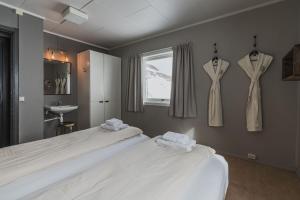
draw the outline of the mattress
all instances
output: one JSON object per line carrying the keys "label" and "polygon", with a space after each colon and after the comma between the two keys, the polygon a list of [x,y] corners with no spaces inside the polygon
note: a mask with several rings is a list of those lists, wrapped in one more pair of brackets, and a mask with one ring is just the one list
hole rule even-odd
{"label": "mattress", "polygon": [[111,145],[105,148],[99,149],[86,153],[74,158],[68,159],[64,161],[46,168],[37,171],[26,176],[20,178],[11,183],[5,185],[0,187],[0,199],[7,200],[13,200],[20,199],[46,187],[85,170],[87,170],[91,167],[98,164],[108,158],[127,148],[131,147],[138,143],[142,142],[149,139],[146,135],[141,134],[130,138]]}
{"label": "mattress", "polygon": [[185,151],[158,145],[154,138],[138,144],[131,148],[108,159],[81,173],[75,175],[27,196],[25,199],[39,200],[62,199],[66,200],[70,199],[87,200],[107,199],[122,200],[163,200],[167,199],[178,200],[224,200],[228,184],[228,168],[227,163],[223,157],[215,154],[214,150],[206,146],[201,145],[197,145],[192,152],[188,153]]}

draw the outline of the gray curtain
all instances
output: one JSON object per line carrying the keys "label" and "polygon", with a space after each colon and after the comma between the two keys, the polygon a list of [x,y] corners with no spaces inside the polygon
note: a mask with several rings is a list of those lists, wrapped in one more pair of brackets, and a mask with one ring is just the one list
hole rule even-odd
{"label": "gray curtain", "polygon": [[127,111],[130,112],[143,112],[143,96],[142,92],[141,65],[141,57],[139,56],[133,56],[129,58],[128,69],[127,91]]}
{"label": "gray curtain", "polygon": [[184,44],[173,47],[173,63],[172,82],[171,97],[170,102],[169,115],[174,117],[185,118],[193,118],[197,116],[196,101],[195,91],[194,76],[194,71],[193,58],[191,44]]}

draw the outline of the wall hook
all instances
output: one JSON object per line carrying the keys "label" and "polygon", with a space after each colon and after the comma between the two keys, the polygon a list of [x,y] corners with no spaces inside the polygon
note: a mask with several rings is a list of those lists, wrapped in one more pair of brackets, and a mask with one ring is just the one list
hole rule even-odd
{"label": "wall hook", "polygon": [[218,43],[214,43],[214,53],[217,54],[218,53],[217,44]]}
{"label": "wall hook", "polygon": [[254,35],[253,38],[254,38],[254,42],[253,46],[256,50],[257,44],[257,35]]}

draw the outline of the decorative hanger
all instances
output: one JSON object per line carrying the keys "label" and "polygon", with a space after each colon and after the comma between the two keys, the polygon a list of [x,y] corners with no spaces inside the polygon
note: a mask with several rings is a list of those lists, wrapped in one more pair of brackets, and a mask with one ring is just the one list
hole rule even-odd
{"label": "decorative hanger", "polygon": [[212,61],[213,65],[217,65],[219,63],[217,63],[219,59],[218,56],[218,54],[217,43],[214,43],[214,58],[213,56]]}
{"label": "decorative hanger", "polygon": [[256,61],[257,60],[256,56],[257,57],[259,53],[257,50],[257,35],[254,35],[253,37],[254,41],[253,48],[254,48],[250,53],[250,55],[249,53],[250,58],[254,58],[250,60]]}
{"label": "decorative hanger", "polygon": [[218,55],[217,57],[218,52],[217,47],[217,43],[214,43],[214,57],[212,59],[213,61],[218,60]]}

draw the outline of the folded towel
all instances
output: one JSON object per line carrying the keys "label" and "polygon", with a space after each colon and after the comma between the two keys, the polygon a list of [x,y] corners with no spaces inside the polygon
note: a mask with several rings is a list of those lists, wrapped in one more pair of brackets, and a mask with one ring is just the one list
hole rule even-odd
{"label": "folded towel", "polygon": [[116,118],[111,118],[113,119],[106,120],[105,122],[107,125],[114,126],[119,126],[123,124],[123,121]]}
{"label": "folded towel", "polygon": [[188,145],[190,143],[191,139],[189,136],[184,134],[172,132],[168,131],[170,132],[165,133],[162,137],[163,139],[173,142],[185,145]]}
{"label": "folded towel", "polygon": [[196,145],[196,141],[194,140],[190,140],[190,143],[185,145],[178,143],[177,143],[163,139],[162,137],[158,137],[160,138],[156,139],[156,143],[162,145],[171,147],[179,149],[183,149],[187,152],[191,152],[194,146],[195,147]]}
{"label": "folded towel", "polygon": [[122,124],[119,126],[111,126],[105,123],[100,125],[102,126],[101,127],[108,130],[117,131],[127,128],[128,128],[129,125],[127,124]]}

